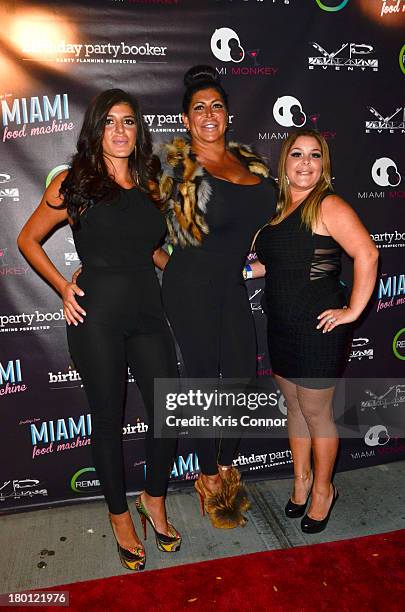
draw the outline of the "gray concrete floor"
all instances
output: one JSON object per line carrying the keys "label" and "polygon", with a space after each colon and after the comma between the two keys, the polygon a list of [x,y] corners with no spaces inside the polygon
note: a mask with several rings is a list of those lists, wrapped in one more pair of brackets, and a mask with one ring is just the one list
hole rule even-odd
{"label": "gray concrete floor", "polygon": [[[285,517],[283,509],[290,492],[291,480],[265,481],[252,482],[247,485],[252,503],[246,527],[232,530],[218,530],[211,527],[208,518],[202,519],[199,514],[199,502],[192,488],[170,493],[167,501],[169,515],[183,536],[182,550],[175,554],[164,554],[157,550],[151,530],[146,545],[148,570],[255,552],[344,539],[396,530],[405,528],[405,513],[404,460],[384,465],[337,474],[335,479],[340,495],[326,531],[315,536],[305,535],[300,531],[300,519],[292,520]],[[99,501],[3,516],[0,520],[0,593],[45,587],[128,573],[119,563],[113,537],[108,522],[105,504]],[[140,529],[139,519],[135,515],[133,499],[129,499],[136,527]]]}

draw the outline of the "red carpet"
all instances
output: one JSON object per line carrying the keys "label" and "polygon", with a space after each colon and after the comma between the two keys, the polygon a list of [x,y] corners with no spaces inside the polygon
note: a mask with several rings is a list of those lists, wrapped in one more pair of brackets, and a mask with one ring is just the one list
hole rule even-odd
{"label": "red carpet", "polygon": [[221,612],[231,610],[284,612],[319,611],[376,611],[403,612],[405,608],[405,529],[394,532],[342,541],[253,554],[180,566],[171,568],[65,585],[50,590],[66,590],[70,592],[70,610],[103,611],[116,611],[144,610],[175,612],[179,610],[202,611],[217,610]]}

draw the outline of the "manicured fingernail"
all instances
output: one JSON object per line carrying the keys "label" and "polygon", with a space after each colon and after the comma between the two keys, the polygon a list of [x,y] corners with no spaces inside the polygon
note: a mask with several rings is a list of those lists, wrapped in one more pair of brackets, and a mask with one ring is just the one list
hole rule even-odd
{"label": "manicured fingernail", "polygon": [[83,291],[82,290],[79,294],[80,296],[84,296],[85,295]]}
{"label": "manicured fingernail", "polygon": [[77,326],[78,326],[78,324],[75,320],[74,325]]}
{"label": "manicured fingernail", "polygon": [[83,311],[80,313],[84,316],[86,316],[87,313],[84,311]]}
{"label": "manicured fingernail", "polygon": [[320,325],[319,325],[315,328],[318,329],[320,328]]}

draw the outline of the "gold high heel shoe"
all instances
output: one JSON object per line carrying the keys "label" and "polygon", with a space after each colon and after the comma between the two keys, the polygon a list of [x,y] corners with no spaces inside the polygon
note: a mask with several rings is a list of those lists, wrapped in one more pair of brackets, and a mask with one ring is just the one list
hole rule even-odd
{"label": "gold high heel shoe", "polygon": [[213,492],[208,489],[204,483],[203,476],[204,475],[200,474],[194,485],[200,499],[201,512],[203,516],[207,513],[212,525],[217,528],[228,529],[246,525],[247,519],[241,514],[240,501],[238,497],[239,487],[235,487],[235,483],[227,479],[221,479],[222,485],[221,491]]}
{"label": "gold high heel shoe", "polygon": [[126,569],[133,571],[141,571],[145,568],[146,560],[145,552],[143,547],[139,546],[129,549],[121,547],[117,539],[113,523],[111,519],[111,515],[109,513],[109,518],[111,527],[115,538],[117,543],[117,548],[121,564]]}
{"label": "gold high heel shoe", "polygon": [[142,523],[144,534],[144,539],[147,540],[147,521],[150,524],[155,534],[156,544],[160,551],[170,553],[179,551],[181,546],[182,538],[179,533],[169,521],[167,522],[171,536],[168,536],[157,531],[152,518],[146,509],[142,501],[141,496],[138,496],[134,502]]}

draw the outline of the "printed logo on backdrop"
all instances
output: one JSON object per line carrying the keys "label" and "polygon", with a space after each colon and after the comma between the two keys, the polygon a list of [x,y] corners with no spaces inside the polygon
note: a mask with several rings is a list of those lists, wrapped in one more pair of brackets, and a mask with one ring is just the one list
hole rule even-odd
{"label": "printed logo on backdrop", "polygon": [[277,123],[284,127],[303,127],[307,121],[307,117],[304,111],[301,103],[295,96],[286,95],[277,99],[273,107],[273,116]]}
{"label": "printed logo on backdrop", "polygon": [[383,425],[375,425],[370,428],[365,435],[364,438],[365,444],[372,447],[377,446],[382,446],[388,443],[390,439],[387,428]]}
{"label": "printed logo on backdrop", "polygon": [[352,344],[351,351],[349,357],[349,361],[356,360],[361,361],[363,358],[371,360],[374,359],[374,349],[371,342],[369,338],[355,338],[352,340]]}
{"label": "printed logo on backdrop", "polygon": [[47,188],[53,179],[58,175],[65,170],[68,170],[70,166],[66,164],[62,164],[53,168],[48,174],[46,178],[45,185],[46,189]]}
{"label": "printed logo on backdrop", "polygon": [[390,157],[380,157],[375,160],[371,166],[370,173],[374,183],[379,187],[385,188],[387,190],[373,191],[364,191],[356,193],[359,199],[394,199],[405,198],[405,190],[395,189],[402,183],[402,178],[396,161]]}
{"label": "printed logo on backdrop", "polygon": [[396,385],[389,386],[383,394],[377,395],[369,389],[365,390],[365,394],[369,396],[369,399],[361,401],[360,406],[361,413],[367,410],[375,411],[381,408],[388,408],[392,406],[396,408],[400,407],[405,408],[405,385],[398,384]]}
{"label": "printed logo on backdrop", "polygon": [[[268,66],[263,66],[260,61],[260,48],[247,49],[241,41],[239,34],[233,29],[228,27],[220,27],[214,31],[211,37],[210,44],[212,53],[215,58],[225,64],[231,64],[229,68],[225,66],[216,67],[217,72],[221,75],[242,76],[274,76],[278,71],[278,67]],[[251,65],[244,65],[249,61]]]}
{"label": "printed logo on backdrop", "polygon": [[397,133],[405,133],[405,107],[401,106],[395,109],[391,114],[385,116],[373,107],[367,107],[369,111],[375,118],[375,120],[366,120],[365,123],[366,133],[388,133],[392,134]]}
{"label": "printed logo on backdrop", "polygon": [[24,276],[31,272],[31,268],[27,265],[18,266],[13,264],[13,258],[10,256],[9,249],[4,247],[0,246],[0,279],[11,276]]}
{"label": "printed logo on backdrop", "polygon": [[373,165],[371,172],[374,182],[378,185],[384,187],[395,187],[399,185],[402,178],[398,171],[396,163],[391,158],[383,157],[376,160]]}
{"label": "printed logo on backdrop", "polygon": [[249,293],[249,300],[251,308],[252,313],[259,312],[257,313],[264,314],[261,304],[260,297],[263,291],[262,287],[254,290],[252,294]]}
{"label": "printed logo on backdrop", "polygon": [[285,450],[258,454],[252,453],[248,456],[241,454],[235,459],[233,461],[233,465],[237,467],[245,466],[249,468],[249,471],[258,470],[266,468],[274,468],[283,465],[287,465],[292,463],[292,454],[290,448]]}
{"label": "printed logo on backdrop", "polygon": [[1,106],[3,133],[2,141],[5,142],[12,140],[34,136],[46,135],[73,130],[75,126],[73,122],[69,121],[70,117],[69,110],[69,98],[67,92],[50,97],[46,95],[17,98],[12,100],[2,99]]}
{"label": "printed logo on backdrop", "polygon": [[376,310],[378,312],[385,310],[391,310],[392,308],[405,305],[405,274],[388,275],[383,272],[377,286],[377,294],[378,300]]}
{"label": "printed logo on backdrop", "polygon": [[92,494],[97,492],[101,492],[101,487],[100,482],[95,473],[96,471],[94,467],[88,467],[78,470],[72,477],[70,483],[71,488],[75,493],[79,493]]}
{"label": "printed logo on backdrop", "polygon": [[380,249],[383,248],[405,248],[405,231],[399,231],[396,229],[392,231],[380,233],[370,234],[371,237],[375,243],[376,247]]}
{"label": "printed logo on backdrop", "polygon": [[110,42],[84,43],[70,42],[63,40],[58,42],[44,38],[39,37],[27,41],[22,47],[21,52],[26,56],[22,59],[45,61],[65,64],[80,63],[88,63],[125,64],[146,63],[150,62],[157,63],[167,63],[165,59],[168,47],[143,40],[135,44],[122,41],[115,44]]}
{"label": "printed logo on backdrop", "polygon": [[[79,372],[74,368],[69,365],[65,371],[52,372],[48,372],[48,378],[49,388],[55,390],[63,388],[83,388],[82,380]],[[126,382],[131,383],[135,382],[135,379],[128,366],[127,373],[127,377]]]}
{"label": "printed logo on backdrop", "polygon": [[0,362],[0,397],[17,393],[24,392],[28,389],[27,385],[23,381],[22,367],[20,359],[14,359],[7,362]]}
{"label": "printed logo on backdrop", "polygon": [[191,452],[185,457],[182,455],[178,455],[175,459],[173,463],[173,467],[170,475],[170,479],[189,480],[193,480],[197,479],[200,468],[197,453]]}
{"label": "printed logo on backdrop", "polygon": [[[186,133],[187,131],[183,124],[182,113],[177,113],[173,114],[146,114],[142,116],[151,133]],[[228,117],[228,123],[231,127],[235,115],[230,114]]]}
{"label": "printed logo on backdrop", "polygon": [[399,55],[399,65],[402,73],[405,75],[405,44],[404,44],[401,49]]}
{"label": "printed logo on backdrop", "polygon": [[[56,452],[60,452],[72,450],[91,445],[92,424],[91,413],[75,416],[63,417],[51,420],[43,420],[36,418],[31,418],[18,423],[28,427],[28,431],[32,448],[32,460],[39,456],[50,455]],[[124,436],[129,436],[136,433],[146,433],[148,426],[139,418],[135,424],[128,423],[122,430]]]}
{"label": "printed logo on backdrop", "polygon": [[18,202],[20,199],[19,189],[13,185],[9,185],[9,183],[13,183],[16,179],[6,172],[2,172],[0,175],[0,202]]}
{"label": "printed logo on backdrop", "polygon": [[92,428],[91,418],[91,414],[83,414],[79,416],[55,419],[56,420],[43,421],[36,419],[30,419],[19,424],[29,425],[29,431],[32,447],[32,459],[45,455],[49,456],[56,452],[60,452],[74,449],[90,445]]}
{"label": "printed logo on backdrop", "polygon": [[38,310],[30,313],[6,314],[0,314],[0,333],[23,332],[42,331],[57,327],[64,327],[65,316],[64,318],[63,308],[61,308],[56,311],[43,313]]}
{"label": "printed logo on backdrop", "polygon": [[[276,122],[283,127],[288,128],[296,128],[303,127],[308,122],[313,129],[318,131],[323,135],[326,140],[336,138],[336,131],[326,130],[322,129],[318,124],[320,117],[319,112],[307,112],[298,98],[290,95],[285,95],[278,98],[273,106],[273,116]],[[283,132],[258,132],[258,140],[282,140],[288,138],[289,131]]]}
{"label": "printed logo on backdrop", "polygon": [[3,481],[3,483],[0,487],[0,502],[3,502],[7,499],[29,499],[35,496],[48,496],[47,488],[41,487],[40,480],[31,478],[27,478],[25,479],[16,479]]}
{"label": "printed logo on backdrop", "polygon": [[341,0],[336,3],[336,0],[316,0],[317,5],[323,10],[329,12],[336,12],[341,10],[345,8],[349,1],[350,0]]}
{"label": "printed logo on backdrop", "polygon": [[381,4],[382,4],[381,9],[381,17],[386,15],[390,15],[400,13],[405,13],[405,0],[380,0]]}
{"label": "printed logo on backdrop", "polygon": [[374,47],[369,44],[361,43],[342,43],[338,49],[332,51],[326,50],[323,46],[316,42],[311,42],[312,46],[321,54],[317,56],[312,56],[308,58],[309,63],[308,68],[312,70],[317,67],[327,70],[331,68],[337,71],[344,69],[351,71],[358,69],[362,71],[369,69],[373,71],[378,71],[378,59],[371,57],[364,58],[365,55],[374,54]]}
{"label": "printed logo on backdrop", "polygon": [[[67,252],[65,250],[64,257],[65,265],[68,266],[79,266],[80,264],[80,260],[76,250]],[[69,236],[64,239],[73,247],[75,247],[75,245],[73,237]]]}
{"label": "printed logo on backdrop", "polygon": [[395,335],[393,339],[392,346],[393,352],[396,358],[405,361],[405,328],[401,328]]}

